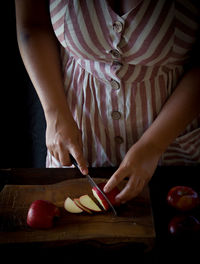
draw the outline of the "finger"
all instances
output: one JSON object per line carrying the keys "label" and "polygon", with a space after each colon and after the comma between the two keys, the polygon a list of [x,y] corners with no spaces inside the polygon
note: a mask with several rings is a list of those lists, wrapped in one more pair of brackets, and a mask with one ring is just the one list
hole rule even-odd
{"label": "finger", "polygon": [[59,160],[62,166],[71,166],[72,164],[69,156],[69,152],[67,148],[64,144],[60,144],[58,150],[58,152]]}
{"label": "finger", "polygon": [[81,149],[83,149],[83,146],[82,138],[81,134],[82,136],[82,132],[83,131],[79,130],[80,133],[78,138],[78,142]]}
{"label": "finger", "polygon": [[61,165],[66,166],[71,166],[72,164],[69,156],[69,152],[66,150],[63,152],[62,150],[59,154],[59,157]]}
{"label": "finger", "polygon": [[59,156],[57,152],[55,151],[50,151],[50,153],[56,160],[56,161],[60,162]]}
{"label": "finger", "polygon": [[72,148],[70,151],[70,152],[77,162],[78,164],[79,170],[80,168],[81,173],[85,175],[88,174],[88,170],[86,160],[85,160],[82,152],[80,148]]}
{"label": "finger", "polygon": [[109,192],[115,187],[126,177],[128,176],[125,174],[125,170],[123,168],[119,168],[111,177],[108,181],[104,187],[104,189],[103,189],[105,193],[108,193]]}
{"label": "finger", "polygon": [[144,182],[141,180],[137,179],[136,180],[134,176],[130,177],[126,185],[122,191],[116,196],[116,201],[119,203],[125,203],[130,200],[137,196],[142,190],[144,186]]}

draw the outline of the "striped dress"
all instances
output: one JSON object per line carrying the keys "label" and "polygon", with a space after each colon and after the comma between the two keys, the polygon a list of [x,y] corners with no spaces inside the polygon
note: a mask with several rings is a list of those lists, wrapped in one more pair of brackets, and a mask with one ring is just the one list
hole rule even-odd
{"label": "striped dress", "polygon": [[[128,12],[120,16],[113,10],[106,0],[50,0],[50,15],[54,31],[60,43],[66,99],[76,122],[81,131],[84,148],[84,154],[89,166],[95,167],[104,166],[118,166],[131,146],[139,139],[146,129],[150,126],[173,91],[184,72],[184,67],[190,59],[190,52],[196,41],[199,28],[198,19],[198,9],[188,0],[144,0],[137,1],[134,7]],[[159,165],[180,165],[195,164],[200,161],[200,118],[196,118],[170,146],[162,156]],[[48,152],[47,159],[47,167],[57,167],[62,166]]]}

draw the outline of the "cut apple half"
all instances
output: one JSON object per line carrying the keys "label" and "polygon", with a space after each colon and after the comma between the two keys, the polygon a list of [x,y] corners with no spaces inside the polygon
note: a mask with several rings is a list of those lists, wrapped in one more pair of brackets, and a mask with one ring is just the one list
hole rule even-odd
{"label": "cut apple half", "polygon": [[92,189],[93,194],[94,196],[100,204],[105,211],[107,211],[109,208],[110,207],[108,203],[102,195],[97,189]]}
{"label": "cut apple half", "polygon": [[78,198],[77,198],[73,199],[73,200],[78,207],[84,211],[91,214],[93,213],[87,208],[83,206],[80,202]]}
{"label": "cut apple half", "polygon": [[102,211],[96,203],[87,195],[82,195],[79,199],[80,204],[86,208],[92,211],[98,212]]}
{"label": "cut apple half", "polygon": [[84,211],[79,207],[78,207],[74,201],[69,197],[67,197],[64,203],[64,207],[68,212],[73,213],[81,213]]}
{"label": "cut apple half", "polygon": [[98,201],[105,211],[107,211],[110,207],[110,206],[107,201],[99,190],[100,189],[106,196],[108,198],[110,202],[113,206],[117,205],[115,198],[119,193],[120,192],[118,188],[119,187],[114,187],[111,191],[105,194],[103,190],[103,189],[106,184],[106,182],[102,182],[98,184],[99,189],[95,187],[92,188],[92,191],[94,196]]}

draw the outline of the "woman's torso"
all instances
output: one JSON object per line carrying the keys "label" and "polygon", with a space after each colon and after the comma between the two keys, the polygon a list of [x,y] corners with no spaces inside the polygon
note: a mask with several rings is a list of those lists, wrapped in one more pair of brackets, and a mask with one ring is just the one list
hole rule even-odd
{"label": "woman's torso", "polygon": [[[184,66],[190,57],[190,52],[196,39],[199,26],[198,21],[198,12],[190,1],[154,1],[150,0],[124,1],[118,2],[125,3],[120,13],[118,5],[114,6],[118,1],[78,0],[67,1],[63,0],[52,0],[50,6],[51,18],[55,33],[62,46],[62,55],[65,87],[67,100],[75,120],[83,133],[84,154],[90,166],[114,166],[119,164],[127,151],[141,136],[150,125],[159,113],[162,107],[176,86],[184,71]],[[200,159],[200,154],[197,150],[192,160],[187,142],[192,139],[199,139],[199,120],[195,120],[172,145],[170,152],[163,157],[162,163],[181,163],[182,160],[194,162]]]}

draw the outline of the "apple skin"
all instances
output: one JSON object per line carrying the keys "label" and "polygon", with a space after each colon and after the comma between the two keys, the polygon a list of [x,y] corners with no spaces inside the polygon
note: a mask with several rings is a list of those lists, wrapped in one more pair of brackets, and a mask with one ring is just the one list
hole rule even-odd
{"label": "apple skin", "polygon": [[194,216],[192,215],[188,215],[182,214],[184,215],[178,215],[173,217],[169,223],[168,228],[170,234],[175,236],[179,236],[184,235],[182,236],[189,235],[193,235],[200,231],[200,223],[198,219]]}
{"label": "apple skin", "polygon": [[[105,193],[105,194],[113,206],[114,206],[118,205],[115,199],[115,198],[119,193],[120,192],[118,188],[116,187],[114,188],[110,191],[111,192]],[[109,205],[99,190],[95,187],[93,187],[92,190],[95,191],[102,203],[104,208],[104,210],[108,210],[110,207]],[[96,185],[98,185],[98,186],[102,191],[104,193],[103,189],[106,184],[106,182],[102,182]]]}
{"label": "apple skin", "polygon": [[198,193],[192,188],[188,186],[173,186],[169,191],[167,195],[167,201],[169,205],[181,211],[187,211],[191,210],[195,208],[199,205],[200,202]]}
{"label": "apple skin", "polygon": [[60,212],[59,208],[52,203],[48,201],[44,200],[36,200],[30,205],[27,216],[27,223],[31,228],[42,229],[48,229],[53,227],[54,221],[53,221],[55,217],[59,217],[60,216]]}

